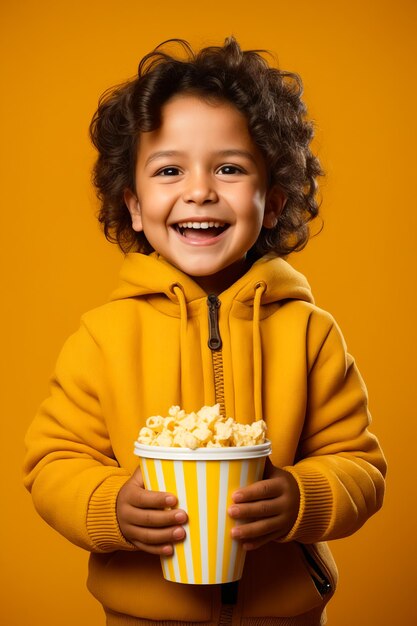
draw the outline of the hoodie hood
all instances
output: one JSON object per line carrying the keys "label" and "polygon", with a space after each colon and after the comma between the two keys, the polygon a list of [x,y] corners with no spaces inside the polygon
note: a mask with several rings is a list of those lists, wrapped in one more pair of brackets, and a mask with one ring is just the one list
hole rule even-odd
{"label": "hoodie hood", "polygon": [[[221,306],[221,315],[227,327],[232,318],[240,318],[252,321],[252,346],[250,350],[252,357],[254,415],[257,420],[263,418],[262,394],[262,358],[263,346],[260,321],[272,314],[283,301],[298,300],[314,303],[310,288],[304,276],[295,270],[283,259],[266,255],[254,263],[244,275],[219,295],[216,309]],[[207,311],[207,293],[189,276],[181,272],[156,253],[147,256],[140,253],[131,253],[126,256],[121,271],[119,286],[112,296],[112,300],[120,300],[132,298],[144,298],[157,309],[170,316],[180,318],[180,335],[181,385],[185,388],[193,378],[194,374],[190,367],[196,347],[196,342],[190,339],[189,320],[200,313],[203,307]],[[223,367],[224,343],[221,350],[211,347],[209,339],[209,346],[213,351],[213,363],[216,379],[223,381],[223,374],[217,374]],[[221,413],[225,414],[223,382],[219,386],[215,382],[216,392],[215,396],[220,405]],[[212,325],[211,315],[218,319],[218,314],[213,312],[209,314],[211,329]]]}
{"label": "hoodie hood", "polygon": [[[125,257],[121,270],[119,285],[112,295],[110,300],[119,300],[129,298],[156,296],[161,296],[177,303],[178,299],[174,287],[181,287],[186,304],[207,297],[206,292],[189,276],[174,267],[158,254],[145,255],[140,253],[129,253]],[[262,303],[267,304],[289,299],[301,300],[312,303],[314,302],[310,287],[305,277],[284,260],[274,256],[266,255],[254,263],[252,267],[239,279],[219,296],[223,300],[234,300],[248,305],[253,302],[255,290],[261,283],[263,287]]]}

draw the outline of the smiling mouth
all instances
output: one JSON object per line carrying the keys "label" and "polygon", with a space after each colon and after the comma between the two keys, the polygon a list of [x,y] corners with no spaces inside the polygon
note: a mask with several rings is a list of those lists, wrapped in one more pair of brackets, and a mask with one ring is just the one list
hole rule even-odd
{"label": "smiling mouth", "polygon": [[201,239],[201,240],[216,237],[226,230],[230,226],[227,223],[219,221],[210,221],[194,222],[190,221],[188,222],[180,222],[173,225],[174,229],[182,236],[186,238]]}

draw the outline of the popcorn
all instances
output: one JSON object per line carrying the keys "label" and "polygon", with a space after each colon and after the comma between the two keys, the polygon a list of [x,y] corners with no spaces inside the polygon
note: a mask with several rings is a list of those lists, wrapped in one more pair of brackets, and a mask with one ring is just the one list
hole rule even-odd
{"label": "popcorn", "polygon": [[230,417],[226,418],[220,415],[220,404],[212,406],[204,406],[197,412],[187,413],[178,406],[173,406],[169,408],[167,417],[157,416],[151,416],[146,421],[146,425],[139,431],[138,444],[167,447],[182,447],[194,449],[204,447],[210,448],[251,446],[265,443],[266,424],[262,419],[249,424],[240,424]]}

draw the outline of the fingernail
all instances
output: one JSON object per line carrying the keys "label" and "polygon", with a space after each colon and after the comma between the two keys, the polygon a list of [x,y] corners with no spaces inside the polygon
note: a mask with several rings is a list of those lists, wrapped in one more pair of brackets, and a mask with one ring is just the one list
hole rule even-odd
{"label": "fingernail", "polygon": [[230,516],[234,517],[239,515],[239,508],[235,506],[230,506],[228,512]]}
{"label": "fingernail", "polygon": [[239,538],[241,535],[241,529],[240,531],[239,527],[234,527],[233,529],[232,527],[231,533],[233,538]]}
{"label": "fingernail", "polygon": [[184,532],[183,528],[176,528],[173,532],[173,537],[176,539],[181,539],[183,538],[185,533]]}
{"label": "fingernail", "polygon": [[174,519],[179,523],[181,523],[185,522],[186,518],[186,516],[184,512],[183,511],[179,511],[174,515]]}
{"label": "fingernail", "polygon": [[164,555],[171,555],[173,552],[173,550],[172,546],[169,545],[162,547],[162,551]]}
{"label": "fingernail", "polygon": [[173,496],[167,496],[165,500],[167,506],[174,506],[176,503],[176,498]]}
{"label": "fingernail", "polygon": [[240,492],[236,492],[238,493],[233,494],[233,499],[235,503],[241,502],[243,500],[243,496]]}

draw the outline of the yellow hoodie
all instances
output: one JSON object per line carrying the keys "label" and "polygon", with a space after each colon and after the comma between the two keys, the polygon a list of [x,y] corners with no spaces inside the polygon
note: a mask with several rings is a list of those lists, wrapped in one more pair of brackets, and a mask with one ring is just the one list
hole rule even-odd
{"label": "yellow hoodie", "polygon": [[132,446],[148,415],[163,414],[175,403],[188,412],[220,401],[226,414],[245,424],[263,416],[272,445],[271,463],[294,474],[302,495],[298,519],[288,536],[248,553],[233,618],[233,624],[290,624],[305,626],[324,623],[323,608],[335,589],[337,573],[325,540],[343,537],[356,531],[383,504],[385,461],[376,438],[370,433],[366,389],[333,318],[315,306],[306,279],[281,258],[264,257],[218,298],[210,298],[194,281],[154,253],[149,256],[135,253],[125,256],[120,285],[107,304],[86,314],[78,331],[68,339],[59,358],[48,399],[42,405],[26,437],[25,483],[41,516],[69,540],[91,552],[88,587],[106,610],[109,625],[179,621],[218,624],[220,607],[220,585],[183,585],[163,580],[159,558],[140,551],[124,539],[117,524],[115,505],[119,490],[138,465]]}

